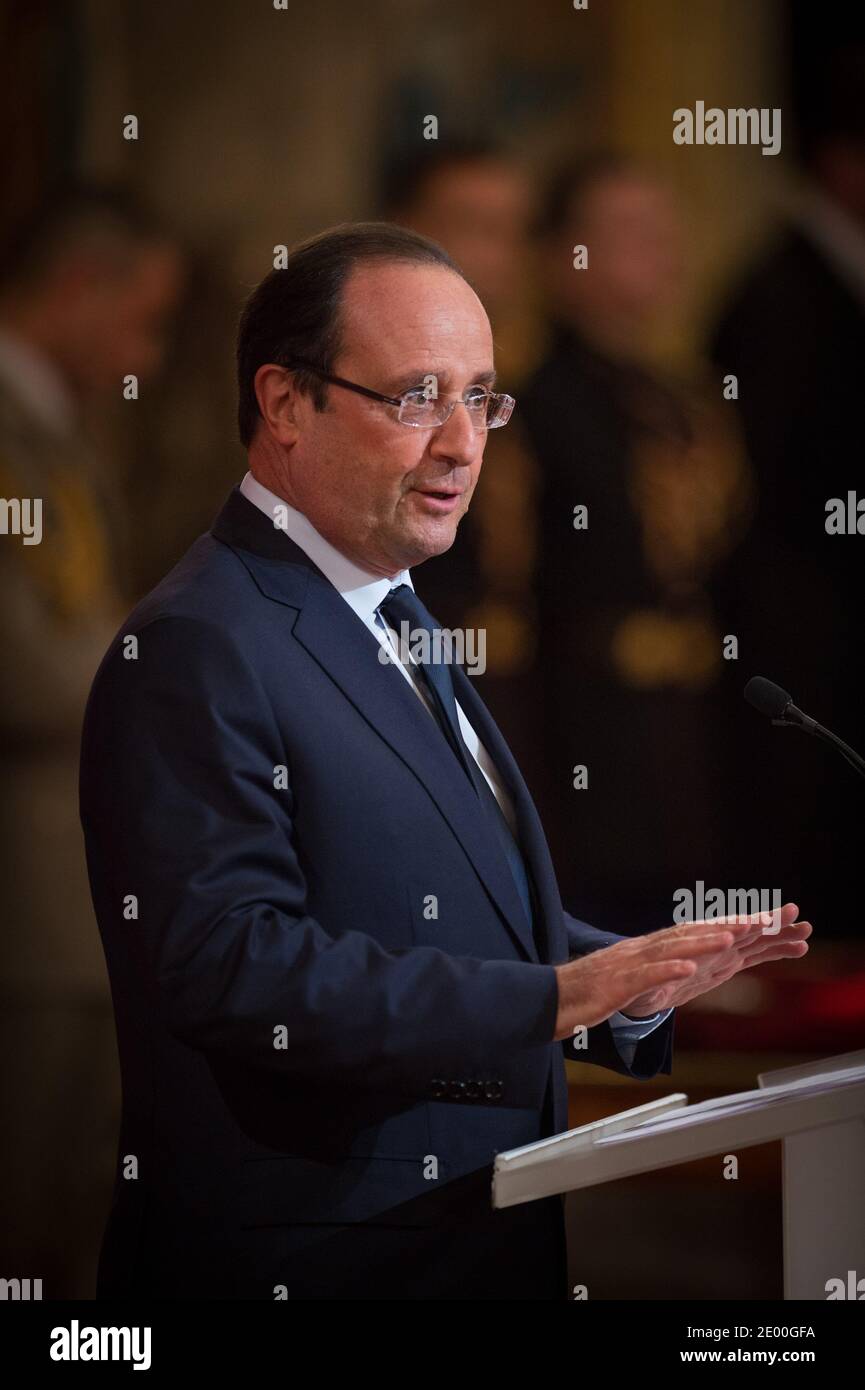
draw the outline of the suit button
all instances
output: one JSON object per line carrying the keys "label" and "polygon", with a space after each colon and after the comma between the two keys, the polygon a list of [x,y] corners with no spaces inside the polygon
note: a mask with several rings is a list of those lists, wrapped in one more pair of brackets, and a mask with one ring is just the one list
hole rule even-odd
{"label": "suit button", "polygon": [[446,1094],[447,1087],[445,1082],[440,1079],[435,1079],[431,1082],[430,1089],[432,1098],[437,1099],[442,1099]]}
{"label": "suit button", "polygon": [[492,1080],[485,1083],[484,1093],[487,1100],[496,1100],[500,1099],[503,1093],[503,1084],[501,1080]]}
{"label": "suit button", "polygon": [[463,1100],[465,1097],[465,1082],[458,1080],[454,1080],[449,1083],[449,1095],[452,1100]]}
{"label": "suit button", "polygon": [[482,1094],[482,1087],[480,1081],[473,1079],[465,1082],[465,1089],[466,1099],[473,1101],[477,1100]]}

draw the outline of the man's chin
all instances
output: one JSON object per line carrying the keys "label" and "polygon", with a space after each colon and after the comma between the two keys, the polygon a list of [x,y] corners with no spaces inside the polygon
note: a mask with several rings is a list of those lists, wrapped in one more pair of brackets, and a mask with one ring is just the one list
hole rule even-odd
{"label": "man's chin", "polygon": [[459,510],[442,510],[437,515],[434,505],[421,501],[402,515],[402,520],[410,524],[401,526],[398,549],[403,557],[403,568],[410,568],[444,553],[452,547],[455,541],[459,524],[467,510],[464,498],[459,498]]}
{"label": "man's chin", "polygon": [[442,518],[441,522],[426,526],[412,538],[417,557],[410,563],[416,565],[442,554],[451,548],[455,541],[460,518]]}

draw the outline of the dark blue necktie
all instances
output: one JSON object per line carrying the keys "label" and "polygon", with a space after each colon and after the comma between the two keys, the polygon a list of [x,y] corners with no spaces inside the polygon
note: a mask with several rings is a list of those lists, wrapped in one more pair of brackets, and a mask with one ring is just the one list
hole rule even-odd
{"label": "dark blue necktie", "polygon": [[[449,661],[435,659],[443,645],[441,629],[409,585],[401,584],[392,589],[378,610],[396,632],[398,650],[405,665],[415,667],[425,681],[439,725],[489,817],[507,860],[530,927],[534,930],[533,893],[523,855],[498,801],[481,769],[465,744],[460,727]],[[404,653],[402,623],[408,625],[411,660]],[[428,634],[427,643],[418,645],[411,635],[422,630]],[[419,661],[417,652],[425,652],[431,658],[427,661]]]}

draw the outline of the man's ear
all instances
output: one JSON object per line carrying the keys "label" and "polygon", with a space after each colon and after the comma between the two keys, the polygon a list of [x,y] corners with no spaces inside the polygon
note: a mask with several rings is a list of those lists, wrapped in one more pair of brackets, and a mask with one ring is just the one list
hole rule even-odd
{"label": "man's ear", "polygon": [[296,412],[299,397],[292,374],[276,364],[263,364],[257,371],[254,378],[254,388],[264,425],[275,440],[282,445],[294,445],[298,438]]}

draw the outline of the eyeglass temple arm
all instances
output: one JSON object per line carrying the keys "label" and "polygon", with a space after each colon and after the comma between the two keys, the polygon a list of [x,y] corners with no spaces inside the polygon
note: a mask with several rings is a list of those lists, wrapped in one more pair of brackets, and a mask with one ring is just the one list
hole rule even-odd
{"label": "eyeglass temple arm", "polygon": [[321,369],[303,359],[293,357],[292,365],[311,371],[325,381],[353,391],[374,400],[397,406],[401,404],[401,399],[388,396],[342,378],[325,372]]}

